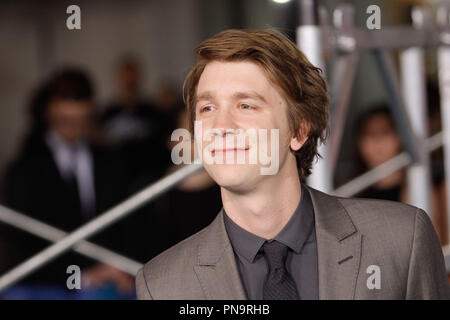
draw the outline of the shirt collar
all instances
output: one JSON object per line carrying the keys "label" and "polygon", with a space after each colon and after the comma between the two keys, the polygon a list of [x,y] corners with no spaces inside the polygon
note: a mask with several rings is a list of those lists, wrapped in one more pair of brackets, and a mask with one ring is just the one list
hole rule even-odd
{"label": "shirt collar", "polygon": [[288,222],[280,232],[274,239],[275,240],[284,244],[294,251],[296,254],[300,253],[304,245],[307,241],[314,227],[314,216],[312,202],[308,190],[302,185],[301,200],[294,213]]}
{"label": "shirt collar", "polygon": [[86,149],[86,144],[84,140],[81,140],[73,144],[70,144],[64,141],[62,137],[56,132],[52,130],[49,130],[45,135],[44,139],[47,144],[51,149],[58,150],[66,150],[73,153],[76,152],[81,149]]}
{"label": "shirt collar", "polygon": [[[274,239],[284,244],[290,248],[296,253],[300,253],[305,243],[308,239],[314,227],[314,218],[312,202],[308,190],[301,184],[302,191],[301,199],[294,213],[288,222],[280,232]],[[244,229],[238,225],[226,214],[225,210],[223,210],[225,227],[229,238],[233,248],[237,254],[243,257],[251,263],[255,260],[257,254],[266,240]]]}
{"label": "shirt collar", "polygon": [[49,147],[58,168],[63,178],[68,179],[72,178],[76,173],[76,163],[80,157],[83,157],[90,154],[85,141],[80,141],[72,145],[65,142],[59,135],[59,134],[52,130],[49,130],[46,134],[44,138],[47,145]]}
{"label": "shirt collar", "polygon": [[225,210],[223,210],[224,214],[223,216],[226,230],[231,243],[233,248],[238,255],[246,259],[252,264],[258,252],[266,240],[244,229],[237,224],[226,214]]}

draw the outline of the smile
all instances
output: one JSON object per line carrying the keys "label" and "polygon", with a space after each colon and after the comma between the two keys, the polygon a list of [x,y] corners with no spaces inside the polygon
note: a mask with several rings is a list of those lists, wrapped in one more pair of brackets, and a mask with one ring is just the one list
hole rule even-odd
{"label": "smile", "polygon": [[241,148],[234,148],[232,149],[222,149],[212,150],[211,153],[213,156],[217,153],[228,153],[242,151],[247,151],[250,149],[248,148],[243,149]]}

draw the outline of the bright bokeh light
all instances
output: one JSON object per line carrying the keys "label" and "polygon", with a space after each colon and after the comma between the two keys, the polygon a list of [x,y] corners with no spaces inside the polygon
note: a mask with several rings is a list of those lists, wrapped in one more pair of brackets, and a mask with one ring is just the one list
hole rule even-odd
{"label": "bright bokeh light", "polygon": [[290,0],[272,0],[273,2],[282,4],[285,3],[292,1]]}

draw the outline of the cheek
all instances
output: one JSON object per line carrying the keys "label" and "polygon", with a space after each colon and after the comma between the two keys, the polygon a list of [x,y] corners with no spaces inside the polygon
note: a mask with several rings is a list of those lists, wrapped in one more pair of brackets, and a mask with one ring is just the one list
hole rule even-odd
{"label": "cheek", "polygon": [[290,127],[286,112],[283,110],[277,110],[280,112],[271,112],[265,115],[264,120],[265,120],[264,124],[266,128],[273,129],[278,129],[279,131],[280,140],[286,141],[286,137],[291,137]]}
{"label": "cheek", "polygon": [[359,144],[359,148],[361,155],[365,158],[366,158],[371,155],[372,151],[374,150],[374,146],[371,140],[372,139],[362,139]]}
{"label": "cheek", "polygon": [[386,148],[389,152],[391,154],[396,154],[401,148],[401,143],[397,136],[391,136],[387,138],[385,142]]}

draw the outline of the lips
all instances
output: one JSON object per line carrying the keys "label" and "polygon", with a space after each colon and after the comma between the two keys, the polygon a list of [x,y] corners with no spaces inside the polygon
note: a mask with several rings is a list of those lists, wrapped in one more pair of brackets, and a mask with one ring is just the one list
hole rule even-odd
{"label": "lips", "polygon": [[216,152],[219,153],[236,152],[241,151],[245,151],[249,150],[249,147],[245,148],[239,148],[223,149],[213,149],[211,152],[212,155],[214,156]]}

